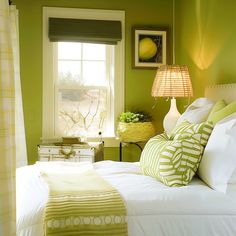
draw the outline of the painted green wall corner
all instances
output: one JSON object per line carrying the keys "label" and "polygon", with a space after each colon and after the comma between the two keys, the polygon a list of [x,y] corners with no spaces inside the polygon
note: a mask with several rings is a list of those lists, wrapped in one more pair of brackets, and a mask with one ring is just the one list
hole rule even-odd
{"label": "painted green wall corner", "polygon": [[236,52],[236,32],[235,28],[236,20],[236,1],[230,0],[226,2],[222,1],[208,0],[178,0],[176,3],[176,24],[175,37],[176,59],[176,63],[181,64],[185,64],[189,66],[190,74],[192,79],[194,94],[195,98],[204,95],[204,87],[211,84],[234,83],[236,82],[236,68],[235,64]]}
{"label": "painted green wall corner", "polygon": [[[172,29],[172,0],[136,0],[135,2],[124,0],[115,1],[99,0],[78,0],[36,0],[32,1],[24,0],[13,0],[13,4],[15,4],[19,12],[20,48],[20,55],[21,77],[23,100],[23,106],[24,110],[28,157],[29,163],[34,163],[37,159],[37,144],[39,144],[42,133],[42,6],[65,7],[92,8],[103,9],[125,10],[126,15],[125,38],[126,42],[125,49],[125,109],[138,108],[144,108],[152,114],[155,120],[155,124],[158,132],[162,132],[162,120],[168,109],[169,104],[160,99],[157,105],[156,109],[152,110],[154,101],[150,94],[152,84],[155,74],[155,70],[145,69],[132,69],[132,54],[131,29],[133,25],[165,27],[169,27],[169,38],[170,40],[169,51],[171,55],[172,49],[171,35]],[[136,161],[140,155],[138,151],[127,147],[124,153],[124,160],[131,161]],[[105,153],[105,159],[111,159],[118,160],[119,156],[118,148],[106,148]]]}

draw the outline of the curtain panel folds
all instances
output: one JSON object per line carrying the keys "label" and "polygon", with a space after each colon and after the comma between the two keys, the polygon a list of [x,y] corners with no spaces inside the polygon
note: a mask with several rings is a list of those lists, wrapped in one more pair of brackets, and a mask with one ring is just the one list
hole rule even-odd
{"label": "curtain panel folds", "polygon": [[7,235],[12,236],[16,234],[15,231],[16,214],[15,209],[15,171],[16,167],[15,154],[15,97],[14,76],[13,53],[11,42],[10,17],[9,6],[7,0],[1,0],[0,3],[0,69],[0,145],[1,160],[0,171],[0,183],[1,187],[0,194],[0,235]]}
{"label": "curtain panel folds", "polygon": [[[25,145],[25,139],[16,146],[16,133],[24,130],[24,126],[22,126],[23,120],[23,110],[19,111],[22,107],[21,94],[19,96],[20,87],[19,64],[19,53],[18,36],[16,7],[11,6],[10,8],[7,0],[1,0],[0,3],[0,158],[1,162],[0,169],[0,235],[7,236],[16,236],[16,230],[15,181],[16,162],[16,149],[20,145]],[[26,164],[27,159],[26,154],[21,153],[19,157],[25,160],[20,162]],[[21,129],[16,129],[16,124],[21,125]],[[21,140],[22,136],[19,136],[17,140]],[[19,117],[20,119],[16,121]]]}
{"label": "curtain panel folds", "polygon": [[10,14],[11,36],[12,41],[13,59],[14,70],[15,92],[15,129],[16,151],[16,167],[19,167],[27,165],[27,158],[26,143],[25,134],[24,117],[23,113],[22,96],[21,89],[20,72],[19,51],[19,36],[18,15],[18,11],[15,6],[10,6]]}

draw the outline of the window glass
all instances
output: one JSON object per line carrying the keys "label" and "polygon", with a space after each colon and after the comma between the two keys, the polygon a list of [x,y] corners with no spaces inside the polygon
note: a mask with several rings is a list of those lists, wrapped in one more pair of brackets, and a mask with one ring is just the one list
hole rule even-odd
{"label": "window glass", "polygon": [[98,132],[102,131],[105,132],[106,127],[105,123],[107,110],[106,100],[107,98],[106,89],[92,89],[80,88],[82,89],[72,90],[60,89],[58,95],[58,104],[59,108],[58,113],[58,123],[59,133],[60,133],[66,136],[87,136],[94,137],[98,136]]}
{"label": "window glass", "polygon": [[[109,46],[96,44],[74,43],[64,43],[58,42],[58,52],[57,67],[58,69],[56,87],[56,104],[57,110],[55,120],[58,134],[62,136],[98,136],[99,132],[107,133],[111,120],[109,119],[110,109],[110,100],[109,96],[110,92],[110,84],[108,75],[115,74],[110,71],[114,70],[114,66],[111,66],[110,58],[105,56],[107,55],[106,51]],[[74,46],[76,50],[72,50]]]}
{"label": "window glass", "polygon": [[100,44],[93,44],[83,43],[83,60],[105,60],[106,58],[106,45]]}
{"label": "window glass", "polygon": [[71,43],[64,42],[60,42],[58,46],[58,59],[71,59],[69,60],[75,59],[80,60],[81,58],[81,43],[75,43],[69,42]]}
{"label": "window glass", "polygon": [[85,82],[86,85],[92,85],[97,86],[106,85],[106,66],[105,61],[84,61],[83,64],[83,78]]}
{"label": "window glass", "polygon": [[81,62],[79,61],[67,61],[59,60],[58,63],[58,78],[59,82],[63,83],[76,82],[82,82],[81,69]]}

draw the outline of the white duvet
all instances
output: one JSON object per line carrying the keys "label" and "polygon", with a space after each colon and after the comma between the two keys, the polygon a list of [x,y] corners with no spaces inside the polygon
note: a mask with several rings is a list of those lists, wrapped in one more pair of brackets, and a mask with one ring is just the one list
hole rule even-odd
{"label": "white duvet", "polygon": [[128,230],[129,236],[232,236],[236,236],[236,190],[229,194],[225,194],[212,190],[197,178],[193,179],[190,185],[183,187],[167,187],[151,177],[142,175],[139,169],[139,163],[131,163],[107,161],[92,163],[45,162],[41,162],[31,166],[28,166],[17,169],[17,236],[43,236],[43,223],[42,218],[44,207],[47,201],[47,196],[48,192],[46,184],[41,180],[40,173],[41,170],[54,171],[84,171],[88,169],[94,169],[119,191],[125,201],[127,212]]}

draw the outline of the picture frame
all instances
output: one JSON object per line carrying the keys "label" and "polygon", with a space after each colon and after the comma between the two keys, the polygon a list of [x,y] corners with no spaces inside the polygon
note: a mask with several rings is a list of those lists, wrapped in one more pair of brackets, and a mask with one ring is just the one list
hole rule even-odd
{"label": "picture frame", "polygon": [[167,64],[167,29],[165,28],[143,27],[133,27],[132,29],[133,61],[133,68],[145,68],[156,69],[161,66]]}

